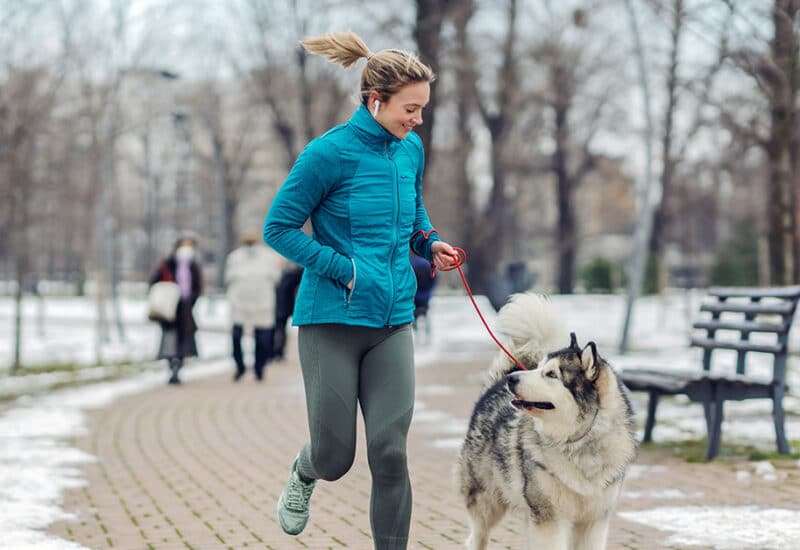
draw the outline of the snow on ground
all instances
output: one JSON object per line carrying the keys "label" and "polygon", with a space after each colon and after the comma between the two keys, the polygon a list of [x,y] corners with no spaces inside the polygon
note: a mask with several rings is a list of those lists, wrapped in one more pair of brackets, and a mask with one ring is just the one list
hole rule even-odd
{"label": "snow on ground", "polygon": [[[43,394],[39,391],[53,381],[40,378],[59,374],[23,377],[13,389],[15,394],[33,393],[6,405],[0,419],[0,548],[73,550],[81,547],[46,535],[42,529],[66,516],[61,507],[63,491],[84,484],[80,466],[94,458],[69,446],[68,441],[85,430],[85,413],[105,406],[121,395],[138,392],[164,383],[165,371],[155,368],[114,382],[95,383]],[[552,300],[582,344],[591,338],[615,368],[646,365],[668,368],[699,368],[699,355],[687,348],[690,324],[699,301],[699,295],[680,293],[664,298],[645,298],[637,301],[629,340],[631,353],[621,357],[617,352],[625,305],[624,296],[554,296]],[[664,492],[664,507],[638,512],[624,512],[625,519],[650,525],[672,533],[666,543],[676,546],[706,545],[723,550],[738,548],[794,549],[800,537],[800,514],[790,510],[753,508],[671,507],[668,502],[680,496]],[[82,298],[26,299],[23,311],[23,363],[42,365],[55,362],[90,365],[96,363],[95,326],[96,305]],[[438,361],[489,360],[496,351],[467,298],[460,296],[435,297],[431,303],[431,336],[422,331],[417,336],[417,368],[429,368]],[[215,374],[229,369],[228,311],[223,301],[201,300],[196,309],[201,331],[198,341],[201,358],[186,370],[186,379]],[[152,361],[158,345],[158,326],[145,321],[143,299],[126,299],[121,302],[126,331],[124,344],[112,330],[110,339],[100,349],[103,361]],[[770,450],[775,446],[769,401],[726,404],[725,438]],[[662,403],[654,436],[657,441],[701,437],[705,431],[701,407],[678,399]],[[436,423],[439,438],[431,444],[455,450],[466,430],[465,421],[419,405],[413,422],[421,429]],[[8,335],[0,341],[0,382],[7,391],[14,377],[3,377],[12,353],[13,304],[9,298],[0,298],[0,334]],[[755,463],[751,471],[739,471],[743,483],[751,475],[765,477],[775,474],[768,463]],[[789,360],[789,387],[800,384],[800,363],[795,356]],[[800,420],[795,413],[786,418],[789,439],[800,439]],[[447,393],[447,386],[419,388],[419,396]],[[494,316],[487,300],[479,297],[478,302],[491,326]],[[798,398],[790,395],[784,402],[790,411],[800,410]],[[791,348],[800,349],[800,332],[794,329]],[[641,475],[645,469],[634,465],[629,475]],[[643,409],[644,400],[636,398],[636,410]],[[655,496],[627,494],[625,499]],[[94,378],[105,371],[95,370]]]}

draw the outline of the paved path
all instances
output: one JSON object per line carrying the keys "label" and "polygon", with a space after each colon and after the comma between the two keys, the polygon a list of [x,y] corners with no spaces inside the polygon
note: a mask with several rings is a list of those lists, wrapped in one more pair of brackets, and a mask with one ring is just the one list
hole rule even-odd
{"label": "paved path", "polygon": [[[75,444],[100,459],[85,468],[89,486],[66,493],[64,507],[79,519],[54,525],[50,532],[93,549],[215,549],[266,548],[278,550],[301,548],[372,549],[368,519],[369,475],[363,444],[363,426],[359,426],[359,447],[352,471],[336,483],[319,482],[312,500],[312,515],[308,528],[296,538],[281,533],[275,515],[275,504],[286,477],[288,465],[307,436],[304,402],[299,367],[292,357],[284,363],[269,366],[266,382],[258,384],[249,377],[234,385],[228,375],[193,381],[178,387],[164,387],[120,399],[105,410],[92,414],[88,433]],[[417,369],[418,402],[411,434],[409,455],[415,503],[409,549],[459,549],[467,535],[467,518],[453,481],[453,464],[479,384],[481,370],[486,363],[482,360],[466,365],[462,363]],[[755,476],[746,484],[736,478],[742,464],[688,464],[652,450],[642,452],[628,480],[618,508],[621,512],[665,506],[712,505],[749,505],[800,509],[800,468],[781,471],[782,482],[769,482]],[[664,545],[670,534],[614,516],[608,547],[614,549],[679,548]],[[522,548],[523,522],[513,517],[494,531],[490,548]]]}

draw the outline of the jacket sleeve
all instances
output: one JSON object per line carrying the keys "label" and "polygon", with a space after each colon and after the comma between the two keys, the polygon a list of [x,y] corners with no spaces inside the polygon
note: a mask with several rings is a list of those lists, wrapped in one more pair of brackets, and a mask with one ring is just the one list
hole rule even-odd
{"label": "jacket sleeve", "polygon": [[308,145],[298,158],[270,207],[265,221],[263,235],[264,241],[276,251],[290,260],[317,274],[337,281],[345,286],[353,277],[353,267],[350,259],[339,253],[330,246],[323,245],[302,231],[302,226],[340,178],[340,164],[332,147],[317,138]]}
{"label": "jacket sleeve", "polygon": [[431,232],[433,226],[430,221],[423,202],[422,185],[425,159],[424,152],[421,141],[415,133],[408,136],[416,138],[413,143],[418,148],[419,160],[415,183],[416,191],[416,210],[414,226],[410,243],[411,248],[416,254],[425,258],[429,261],[432,261],[431,246],[433,242],[441,240],[436,232]]}

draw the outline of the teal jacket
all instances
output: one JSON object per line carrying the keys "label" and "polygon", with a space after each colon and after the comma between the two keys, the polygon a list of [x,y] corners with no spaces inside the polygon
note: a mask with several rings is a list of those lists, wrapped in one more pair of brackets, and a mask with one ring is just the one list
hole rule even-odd
{"label": "teal jacket", "polygon": [[[413,131],[403,140],[396,138],[376,122],[363,104],[345,124],[333,128],[308,144],[297,160],[271,205],[264,226],[264,241],[287,258],[305,268],[295,304],[293,325],[333,323],[371,327],[391,326],[412,322],[416,281],[409,257],[409,246],[418,254],[431,261],[431,243],[439,238],[429,233],[432,228],[422,200],[422,183],[424,156],[421,139]],[[300,229],[310,217],[313,231],[310,237]],[[351,279],[354,283],[350,291],[345,287]]]}

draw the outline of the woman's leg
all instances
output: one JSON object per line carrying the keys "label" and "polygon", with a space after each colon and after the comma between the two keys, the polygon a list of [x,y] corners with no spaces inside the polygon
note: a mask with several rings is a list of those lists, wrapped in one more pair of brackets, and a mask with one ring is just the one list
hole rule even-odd
{"label": "woman's leg", "polygon": [[364,331],[340,325],[312,325],[300,327],[298,339],[300,359],[306,393],[310,440],[301,450],[291,468],[287,482],[277,504],[278,520],[283,530],[288,534],[296,535],[303,531],[309,518],[309,501],[317,479],[332,481],[344,475],[352,464],[355,452],[356,416],[359,368],[359,359],[363,353],[360,349],[359,340],[365,340]]}
{"label": "woman's leg", "polygon": [[169,359],[169,364],[170,368],[171,376],[168,382],[170,384],[180,384],[179,372],[181,368],[184,360],[180,357],[174,357]]}
{"label": "woman's leg", "polygon": [[356,442],[356,425],[359,360],[363,353],[365,329],[334,324],[301,326],[299,330],[298,339],[299,353],[305,389],[310,436],[310,440],[301,451],[298,462],[298,471],[303,478],[333,481],[344,475],[351,466],[354,458]]}
{"label": "woman's leg", "polygon": [[413,412],[414,398],[414,370],[412,329],[410,325],[381,329],[386,334],[363,358],[361,371],[359,397],[365,420],[368,458],[372,477],[372,487],[370,513],[372,530],[375,548],[379,550],[402,550],[406,548],[412,507],[412,494],[407,465],[406,447],[407,435]]}

